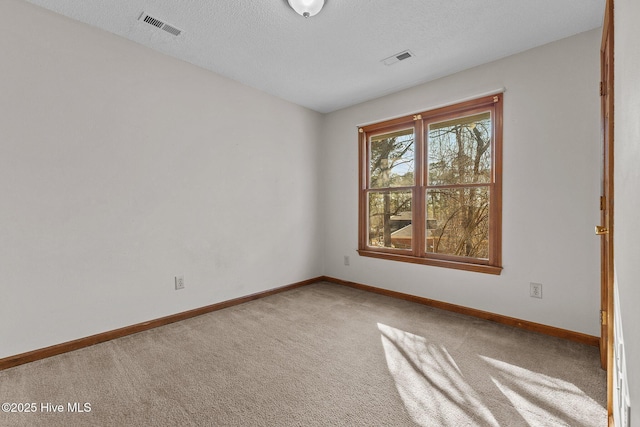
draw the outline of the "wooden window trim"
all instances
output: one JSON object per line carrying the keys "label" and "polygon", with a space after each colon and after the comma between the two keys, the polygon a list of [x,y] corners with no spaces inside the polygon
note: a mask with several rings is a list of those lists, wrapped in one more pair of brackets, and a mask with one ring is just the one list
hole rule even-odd
{"label": "wooden window trim", "polygon": [[[484,97],[372,124],[359,128],[359,200],[358,253],[362,256],[463,270],[497,275],[501,274],[502,268],[501,246],[502,240],[502,154],[503,98],[502,93]],[[441,188],[456,188],[485,187],[489,189],[490,197],[489,259],[479,259],[441,254],[428,253],[421,247],[424,240],[425,227],[416,227],[411,249],[384,248],[368,246],[368,193],[379,189],[369,188],[369,137],[397,130],[413,127],[415,134],[415,158],[420,160],[415,162],[415,181],[413,187],[393,187],[393,191],[404,190],[412,192],[413,224],[423,223],[426,215],[424,206],[427,189],[435,187],[427,185],[427,172],[423,153],[426,148],[425,131],[429,123],[441,121],[452,118],[475,114],[487,110],[491,111],[493,138],[491,146],[492,178],[489,183],[456,184],[437,186]]]}

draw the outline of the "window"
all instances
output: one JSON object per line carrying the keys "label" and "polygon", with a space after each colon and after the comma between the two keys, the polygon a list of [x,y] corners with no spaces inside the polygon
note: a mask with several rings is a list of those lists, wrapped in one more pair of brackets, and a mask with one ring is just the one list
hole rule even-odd
{"label": "window", "polygon": [[359,129],[359,171],[360,179],[359,202],[359,255],[495,274],[501,273],[501,185],[502,95],[498,94],[380,123],[365,126]]}

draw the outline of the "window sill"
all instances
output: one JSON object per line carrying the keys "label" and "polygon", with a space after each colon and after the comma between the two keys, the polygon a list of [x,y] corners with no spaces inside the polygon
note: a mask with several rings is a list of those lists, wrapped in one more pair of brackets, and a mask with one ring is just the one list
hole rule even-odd
{"label": "window sill", "polygon": [[469,271],[488,274],[500,275],[503,268],[498,266],[460,262],[456,261],[445,260],[429,258],[420,258],[408,255],[396,254],[367,250],[358,250],[359,255],[368,257],[419,264],[448,268]]}

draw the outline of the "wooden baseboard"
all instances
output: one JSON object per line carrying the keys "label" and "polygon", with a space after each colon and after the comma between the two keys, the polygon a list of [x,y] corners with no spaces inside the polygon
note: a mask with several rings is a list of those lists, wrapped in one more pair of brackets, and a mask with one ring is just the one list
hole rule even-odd
{"label": "wooden baseboard", "polygon": [[321,276],[315,278],[230,300],[160,318],[75,340],[28,352],[0,359],[0,371],[23,364],[61,354],[158,327],[247,302],[318,282],[325,281],[387,296],[414,302],[445,310],[475,317],[527,330],[594,346],[600,345],[598,337],[527,321],[457,305],[399,292],[343,280],[327,276]]}
{"label": "wooden baseboard", "polygon": [[268,296],[321,281],[322,277],[311,279],[226,301],[152,320],[83,338],[24,353],[0,359],[0,371],[6,369],[23,364],[83,348],[107,341],[144,331],[194,317]]}
{"label": "wooden baseboard", "polygon": [[571,331],[546,325],[510,317],[475,309],[439,301],[417,296],[348,281],[326,276],[322,276],[322,280],[387,296],[414,302],[449,311],[471,316],[494,322],[519,328],[526,330],[543,334],[593,346],[599,346],[599,337]]}

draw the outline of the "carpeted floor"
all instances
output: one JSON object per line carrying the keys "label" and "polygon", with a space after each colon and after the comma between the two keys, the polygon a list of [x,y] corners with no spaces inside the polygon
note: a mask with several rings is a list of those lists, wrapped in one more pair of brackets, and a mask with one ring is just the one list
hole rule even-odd
{"label": "carpeted floor", "polygon": [[166,326],[0,372],[0,402],[34,403],[35,413],[0,413],[1,426],[487,426],[606,426],[606,373],[600,369],[597,348],[562,340],[329,283],[318,283]]}

